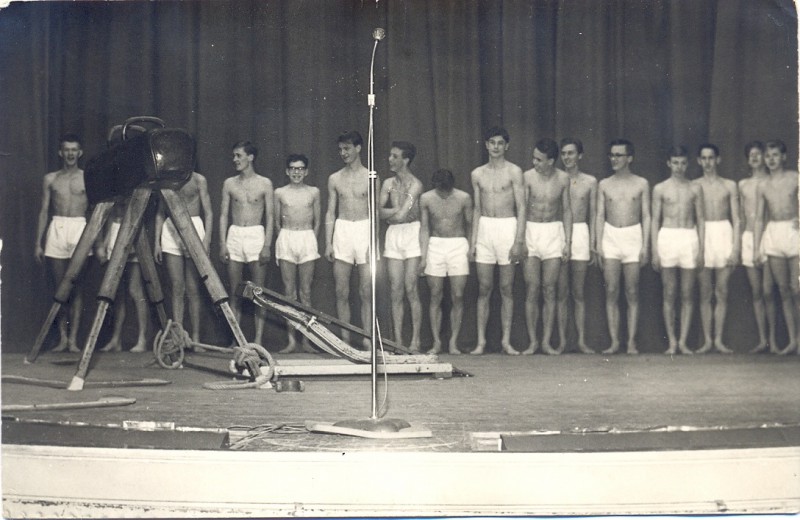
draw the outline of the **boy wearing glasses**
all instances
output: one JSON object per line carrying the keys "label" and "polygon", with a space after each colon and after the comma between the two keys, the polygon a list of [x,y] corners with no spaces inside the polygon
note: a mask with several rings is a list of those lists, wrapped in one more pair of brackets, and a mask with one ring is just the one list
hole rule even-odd
{"label": "boy wearing glasses", "polygon": [[389,159],[389,168],[395,175],[382,184],[378,206],[381,219],[386,220],[389,225],[385,237],[384,256],[387,260],[388,275],[390,283],[392,316],[395,341],[402,345],[402,330],[404,314],[404,296],[408,299],[412,322],[412,338],[408,348],[415,353],[420,350],[420,334],[422,311],[418,290],[418,269],[421,257],[420,238],[420,217],[419,198],[423,190],[422,182],[412,173],[409,167],[416,154],[416,147],[411,143],[397,140],[391,144]]}
{"label": "boy wearing glasses", "polygon": [[[256,173],[253,166],[258,150],[250,141],[242,141],[233,146],[233,163],[238,174],[225,180],[223,184],[220,220],[220,256],[223,263],[227,265],[231,297],[231,306],[237,321],[241,319],[241,297],[236,296],[236,291],[242,280],[244,265],[248,267],[252,281],[259,286],[264,286],[267,263],[271,256],[271,243],[273,232],[273,185],[269,179]],[[255,342],[260,345],[263,337],[266,310],[256,306],[255,327]],[[233,224],[228,228],[229,216]]]}
{"label": "boy wearing glasses", "polygon": [[[286,186],[276,189],[274,193],[275,223],[277,234],[275,256],[280,268],[286,296],[294,300],[298,299],[305,305],[311,306],[311,286],[314,274],[315,260],[319,258],[317,239],[320,222],[320,193],[319,188],[307,185],[304,181],[308,174],[308,158],[301,154],[292,154],[287,157],[285,171],[290,182]],[[288,325],[288,345],[279,353],[289,353],[294,351],[297,345],[294,328]],[[308,343],[308,339],[303,337],[302,350],[314,352]]]}
{"label": "boy wearing glasses", "polygon": [[630,168],[634,155],[634,145],[624,138],[610,142],[608,155],[614,174],[599,183],[598,188],[596,229],[598,250],[606,288],[606,308],[611,345],[602,353],[609,354],[617,352],[620,347],[619,333],[620,315],[619,309],[620,275],[624,278],[626,300],[627,304],[628,354],[637,354],[636,336],[638,321],[638,300],[639,270],[646,264],[649,254],[650,214],[650,199],[649,186],[646,179],[634,174]]}

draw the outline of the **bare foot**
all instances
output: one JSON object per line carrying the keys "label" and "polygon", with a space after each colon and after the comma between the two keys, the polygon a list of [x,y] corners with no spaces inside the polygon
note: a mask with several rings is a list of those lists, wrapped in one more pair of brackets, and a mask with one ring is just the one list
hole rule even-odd
{"label": "bare foot", "polygon": [[51,350],[51,352],[56,353],[63,352],[67,350],[69,346],[69,341],[67,337],[66,336],[62,336],[57,346]]}
{"label": "bare foot", "polygon": [[293,340],[288,342],[287,346],[282,349],[277,353],[279,354],[286,354],[294,352],[294,351],[296,347],[296,341]]}
{"label": "bare foot", "polygon": [[420,352],[420,345],[419,340],[412,340],[411,344],[409,346],[409,350],[416,353]]}
{"label": "bare foot", "polygon": [[509,355],[513,355],[515,356],[520,354],[520,352],[515,349],[510,343],[502,343],[502,349],[505,354]]}
{"label": "bare foot", "polygon": [[732,354],[733,352],[731,349],[724,345],[722,341],[721,340],[717,340],[714,345],[717,351],[723,354]]}
{"label": "bare foot", "polygon": [[578,346],[579,351],[585,354],[596,354],[596,352],[585,344],[585,342],[581,341],[579,341]]}
{"label": "bare foot", "polygon": [[450,344],[448,349],[448,353],[452,355],[460,355],[461,353],[457,345],[453,344]]}
{"label": "bare foot", "polygon": [[677,351],[677,342],[670,342],[669,345],[668,349],[663,353],[666,355],[675,355]]}
{"label": "bare foot", "polygon": [[485,344],[483,343],[478,343],[475,348],[471,351],[470,350],[469,354],[474,355],[482,355],[484,352],[485,348]]}
{"label": "bare foot", "polygon": [[440,340],[435,340],[434,339],[432,348],[430,349],[428,353],[431,354],[436,354],[440,353],[442,349],[442,345]]}
{"label": "bare foot", "polygon": [[137,342],[129,351],[135,353],[146,352],[147,350],[146,340],[143,338],[138,338]]}
{"label": "bare foot", "polygon": [[705,354],[709,352],[714,347],[713,342],[709,341],[707,341],[701,348],[694,352],[697,354]]}
{"label": "bare foot", "polygon": [[679,342],[678,347],[679,351],[683,354],[688,355],[692,355],[696,353],[698,352],[694,352],[690,349],[689,349],[687,345],[680,343]]}
{"label": "bare foot", "polygon": [[362,345],[365,350],[371,350],[372,346],[371,338],[364,338],[362,341]]}
{"label": "bare foot", "polygon": [[542,349],[543,353],[550,355],[559,355],[560,353],[559,351],[551,347],[549,344],[543,343],[542,345]]}
{"label": "bare foot", "polygon": [[777,352],[777,355],[784,355],[792,353],[796,351],[797,349],[797,343],[793,342],[790,342],[787,346]]}
{"label": "bare foot", "polygon": [[308,339],[304,339],[301,343],[301,350],[302,352],[311,353],[315,353],[317,352]]}
{"label": "bare foot", "polygon": [[524,350],[521,354],[526,355],[533,355],[538,349],[538,343],[534,341],[529,344],[528,348]]}
{"label": "bare foot", "polygon": [[619,349],[620,346],[619,341],[612,341],[610,347],[602,351],[603,354],[612,354],[616,353]]}
{"label": "bare foot", "polygon": [[76,340],[70,339],[68,345],[68,349],[70,353],[81,353],[81,349],[78,347],[77,342]]}
{"label": "bare foot", "polygon": [[637,347],[636,342],[632,340],[628,342],[627,347],[627,354],[632,355],[640,354]]}
{"label": "bare foot", "polygon": [[766,350],[767,350],[768,346],[769,346],[767,341],[766,338],[762,338],[758,344],[750,350],[750,353],[760,353]]}
{"label": "bare foot", "polygon": [[99,350],[101,352],[121,352],[122,349],[120,341],[118,338],[112,338],[104,347]]}

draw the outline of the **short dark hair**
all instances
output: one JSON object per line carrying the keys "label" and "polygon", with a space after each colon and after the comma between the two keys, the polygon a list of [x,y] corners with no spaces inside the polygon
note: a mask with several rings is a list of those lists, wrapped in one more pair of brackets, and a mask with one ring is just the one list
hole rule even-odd
{"label": "short dark hair", "polygon": [[746,158],[749,158],[749,154],[754,147],[763,153],[765,149],[764,143],[758,140],[754,140],[747,143],[744,148],[744,154]]}
{"label": "short dark hair", "polygon": [[73,133],[67,133],[62,136],[59,141],[59,149],[63,143],[69,142],[73,142],[78,143],[78,145],[82,147],[82,143],[81,139],[77,134]]}
{"label": "short dark hair", "polygon": [[337,140],[338,143],[348,143],[354,146],[363,146],[363,139],[360,133],[354,130],[346,132],[340,134]]}
{"label": "short dark hair", "polygon": [[403,158],[409,159],[409,164],[413,161],[416,155],[416,147],[412,143],[405,141],[394,141],[390,144],[392,148],[398,148],[401,152]]}
{"label": "short dark hair", "polygon": [[635,156],[635,151],[634,146],[632,142],[626,139],[616,139],[612,141],[608,145],[609,150],[614,146],[626,146],[626,153],[631,156]]}
{"label": "short dark hair", "polygon": [[582,154],[584,150],[582,142],[580,139],[569,137],[562,139],[560,143],[560,149],[562,149],[566,146],[571,144],[575,146],[579,154]]}
{"label": "short dark hair", "polygon": [[674,157],[686,157],[688,160],[689,154],[687,147],[683,145],[675,145],[670,148],[667,156],[668,160]]}
{"label": "short dark hair", "polygon": [[510,142],[510,138],[509,134],[505,128],[498,126],[493,126],[487,130],[484,134],[484,142],[489,141],[493,137],[500,136],[508,143]]}
{"label": "short dark hair", "polygon": [[453,173],[447,169],[439,169],[433,173],[432,178],[432,182],[434,189],[440,189],[447,192],[452,191],[454,187],[455,182]]}
{"label": "short dark hair", "polygon": [[252,155],[255,159],[258,154],[258,150],[256,146],[251,142],[246,140],[236,142],[232,147],[232,151],[238,148],[242,148],[247,155]]}
{"label": "short dark hair", "polygon": [[286,168],[289,168],[291,163],[299,161],[303,163],[306,168],[309,166],[309,161],[307,157],[303,154],[291,154],[287,156],[286,163]]}
{"label": "short dark hair", "polygon": [[542,138],[535,144],[535,148],[546,155],[548,159],[556,159],[559,154],[559,149],[558,145],[554,139],[548,138]]}
{"label": "short dark hair", "polygon": [[720,157],[719,149],[715,144],[709,143],[708,142],[701,144],[698,148],[698,154],[697,152],[698,158],[700,155],[703,149],[709,149],[713,151],[716,157]]}
{"label": "short dark hair", "polygon": [[787,153],[787,149],[786,145],[783,141],[779,139],[771,140],[765,143],[765,150],[770,148],[774,148],[779,150],[783,154]]}

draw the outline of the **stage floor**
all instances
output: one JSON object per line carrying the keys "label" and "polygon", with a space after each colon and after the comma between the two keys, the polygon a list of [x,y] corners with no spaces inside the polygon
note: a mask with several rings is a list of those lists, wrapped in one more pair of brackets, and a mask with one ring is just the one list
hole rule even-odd
{"label": "stage floor", "polygon": [[[430,439],[376,440],[302,431],[306,421],[330,422],[370,417],[370,376],[296,377],[305,383],[302,393],[258,389],[214,391],[202,388],[204,382],[232,380],[225,373],[229,359],[223,354],[187,353],[187,368],[167,371],[152,362],[152,354],[96,353],[86,382],[154,378],[172,381],[164,387],[86,388],[80,392],[3,382],[2,405],[93,401],[110,395],[137,399],[135,404],[111,408],[3,412],[3,421],[46,421],[150,428],[155,421],[173,427],[229,430],[232,442],[240,441],[250,427],[261,433],[236,448],[259,451],[403,451],[448,452],[492,451],[504,449],[499,441],[503,434],[542,433],[594,433],[611,432],[749,429],[800,425],[800,356],[739,355],[675,356],[654,355],[616,356],[567,354],[562,356],[442,355],[438,359],[469,375],[436,380],[432,375],[391,376],[387,384],[379,377],[379,401],[386,395],[386,417],[402,419],[432,431]],[[34,364],[24,365],[22,353],[2,355],[2,374],[68,382],[74,374],[77,355],[43,353]],[[308,354],[276,355],[279,364],[327,362],[331,356]],[[264,433],[270,426],[289,426],[288,433]],[[730,442],[720,437],[721,448]]]}

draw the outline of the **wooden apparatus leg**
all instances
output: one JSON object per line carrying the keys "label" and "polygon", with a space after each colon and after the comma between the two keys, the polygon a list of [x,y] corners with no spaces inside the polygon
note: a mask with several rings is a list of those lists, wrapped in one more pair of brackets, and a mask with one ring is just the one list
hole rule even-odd
{"label": "wooden apparatus leg", "polygon": [[161,189],[160,192],[174,224],[196,267],[200,277],[208,291],[214,304],[220,308],[239,346],[245,346],[247,341],[230,307],[228,295],[219,276],[215,270],[192,223],[185,205],[174,190],[166,189]]}
{"label": "wooden apparatus leg", "polygon": [[95,241],[106,221],[114,202],[101,202],[96,205],[86,226],[83,231],[63,277],[55,293],[54,300],[46,320],[43,324],[29,353],[25,359],[25,363],[33,363],[37,358],[45,338],[57,316],[62,305],[68,301],[74,287],[75,282],[83,267]]}
{"label": "wooden apparatus leg", "polygon": [[142,218],[149,202],[151,192],[150,188],[137,188],[134,192],[125,212],[115,244],[97,297],[98,307],[90,332],[83,350],[77,371],[67,389],[73,391],[82,390],[89,365],[108,307],[114,300],[127,260],[132,248],[133,240],[141,226]]}

